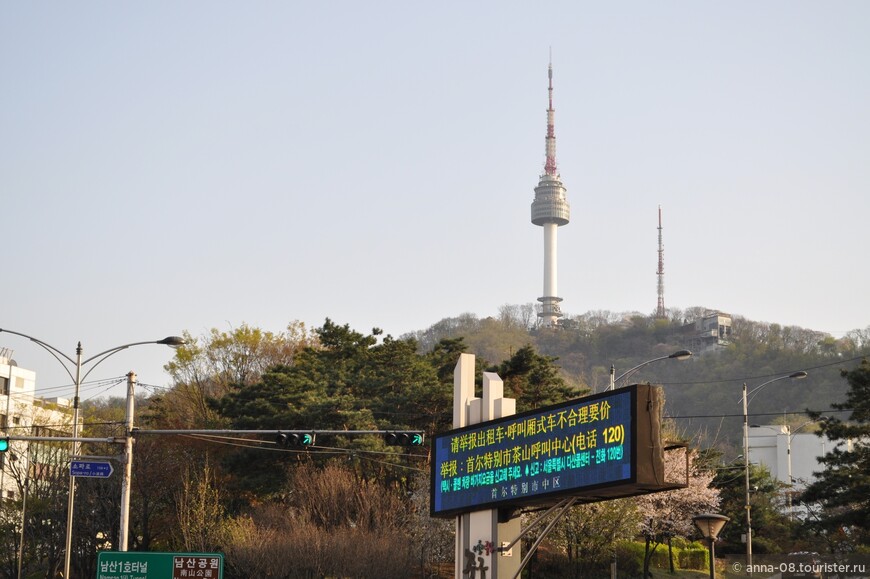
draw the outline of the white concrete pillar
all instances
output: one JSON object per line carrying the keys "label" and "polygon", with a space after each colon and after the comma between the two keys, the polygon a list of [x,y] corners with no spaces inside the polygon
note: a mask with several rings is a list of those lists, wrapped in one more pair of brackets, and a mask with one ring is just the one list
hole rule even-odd
{"label": "white concrete pillar", "polygon": [[[473,563],[477,568],[482,563],[487,570],[486,577],[494,579],[511,579],[516,573],[522,558],[519,544],[514,546],[509,557],[493,550],[515,539],[520,533],[520,519],[516,518],[506,523],[498,523],[498,509],[487,509],[456,516],[455,579],[464,579],[463,571],[469,559],[467,553],[473,553]],[[483,374],[483,398],[474,397],[474,380],[475,356],[462,353],[454,371],[454,429],[516,414],[516,400],[503,397],[503,382],[497,374],[488,372]],[[472,551],[479,542],[489,543],[492,549],[490,553]],[[474,577],[482,577],[479,570]]]}

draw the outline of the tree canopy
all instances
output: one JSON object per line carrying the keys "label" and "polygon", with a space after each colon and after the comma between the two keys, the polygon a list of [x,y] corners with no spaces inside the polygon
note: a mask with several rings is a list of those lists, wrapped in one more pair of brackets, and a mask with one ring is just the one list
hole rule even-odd
{"label": "tree canopy", "polygon": [[845,401],[831,405],[836,410],[847,410],[851,412],[848,420],[842,420],[836,417],[823,417],[819,412],[811,413],[811,417],[820,421],[819,435],[835,443],[834,448],[819,460],[823,468],[818,474],[816,481],[807,487],[802,498],[803,503],[819,503],[822,507],[816,526],[823,532],[829,534],[841,534],[845,537],[853,537],[852,545],[870,542],[870,454],[870,361],[864,359],[859,367],[841,372],[849,386]]}
{"label": "tree canopy", "polygon": [[[686,323],[705,312],[703,308],[674,312],[669,319],[599,311],[569,318],[560,328],[535,327],[533,306],[502,306],[498,317],[479,319],[471,314],[443,320],[424,331],[396,338],[376,328],[364,333],[328,319],[313,331],[295,321],[276,334],[248,325],[188,337],[166,368],[173,381],[170,389],[138,400],[137,426],[143,428],[231,428],[251,430],[421,430],[432,436],[452,427],[453,372],[460,352],[475,352],[477,384],[484,370],[497,372],[505,382],[505,395],[516,399],[519,413],[607,388],[611,364],[621,371],[687,347]],[[432,524],[427,511],[429,453],[425,447],[389,447],[379,436],[320,436],[312,448],[282,448],[264,434],[239,437],[151,437],[141,433],[136,437],[130,541],[132,550],[163,550],[222,547],[239,562],[238,577],[255,568],[285,576],[288,558],[314,574],[406,576],[410,564],[430,572],[453,553],[449,545],[433,549],[404,548],[392,572],[379,561],[364,561],[351,544],[371,544],[381,559],[394,555],[401,537],[445,537],[453,526]],[[805,329],[735,319],[731,342],[682,362],[651,364],[633,376],[634,380],[664,384],[671,416],[682,438],[699,439],[709,452],[689,451],[693,474],[689,489],[610,504],[586,505],[567,516],[551,542],[568,557],[605,565],[617,537],[647,537],[652,554],[656,543],[692,533],[691,512],[715,507],[718,492],[722,511],[735,521],[723,533],[729,548],[739,549],[744,479],[720,461],[734,458],[740,424],[737,401],[742,381],[756,385],[782,373],[807,369],[811,388],[780,383],[764,390],[751,404],[750,415],[782,414],[785,421],[809,408],[830,440],[852,439],[854,447],[835,449],[824,460],[819,482],[809,488],[803,500],[821,516],[814,532],[855,550],[868,543],[870,477],[870,366],[854,362],[870,350],[870,330],[852,332],[840,339]],[[92,572],[94,550],[108,547],[118,531],[118,478],[79,485],[75,517],[88,525],[75,539],[73,568],[85,577]],[[28,497],[26,566],[55,569],[62,553],[58,527],[50,522],[63,519],[66,475],[32,486]],[[757,549],[797,544],[786,537],[797,528],[781,511],[782,488],[763,469],[753,468],[753,524]],[[123,403],[113,400],[85,404],[86,434],[101,437],[123,436]],[[0,514],[1,535],[17,532],[17,504],[6,502]],[[342,551],[342,562],[330,570],[319,567],[319,554]],[[109,444],[91,443],[85,451],[100,456],[116,452]],[[0,557],[0,576],[12,571],[14,556]],[[828,411],[818,409],[819,400],[841,400]],[[302,537],[319,547],[305,551],[295,543]],[[211,516],[212,527],[199,528],[197,517]],[[391,515],[375,520],[385,508]]]}

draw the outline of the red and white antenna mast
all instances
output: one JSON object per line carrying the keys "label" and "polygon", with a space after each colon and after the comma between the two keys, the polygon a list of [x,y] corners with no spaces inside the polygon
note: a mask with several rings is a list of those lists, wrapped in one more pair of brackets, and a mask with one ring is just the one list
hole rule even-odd
{"label": "red and white antenna mast", "polygon": [[548,89],[549,105],[547,111],[547,129],[545,149],[546,150],[545,171],[545,175],[556,176],[558,173],[556,162],[556,144],[554,124],[553,91],[553,81],[552,52],[548,68],[548,74],[549,84]]}
{"label": "red and white antenna mast", "polygon": [[667,314],[664,301],[664,256],[662,230],[662,212],[660,204],[658,210],[658,259],[657,282],[657,291],[658,299],[656,313],[656,318],[667,318]]}

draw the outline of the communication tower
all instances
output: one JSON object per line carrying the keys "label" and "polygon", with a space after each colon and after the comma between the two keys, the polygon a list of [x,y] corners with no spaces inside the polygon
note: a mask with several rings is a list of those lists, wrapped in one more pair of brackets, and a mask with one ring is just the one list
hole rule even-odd
{"label": "communication tower", "polygon": [[545,143],[545,162],[544,171],[534,192],[535,198],[531,205],[531,220],[534,225],[542,226],[544,230],[544,279],[543,296],[536,299],[542,303],[541,310],[538,314],[545,326],[555,326],[562,315],[560,304],[562,298],[557,296],[557,227],[568,224],[570,217],[570,209],[566,196],[566,191],[557,169],[556,160],[556,144],[554,126],[552,59],[548,67],[549,88],[548,86],[549,104],[547,111],[547,131]]}
{"label": "communication tower", "polygon": [[664,256],[662,230],[662,212],[660,204],[658,210],[658,259],[657,282],[657,291],[658,299],[656,313],[656,318],[667,318],[667,314],[664,301]]}

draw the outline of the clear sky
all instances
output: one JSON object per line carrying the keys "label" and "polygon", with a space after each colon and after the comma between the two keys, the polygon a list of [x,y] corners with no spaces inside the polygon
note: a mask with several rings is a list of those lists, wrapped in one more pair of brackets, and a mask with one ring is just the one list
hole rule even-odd
{"label": "clear sky", "polygon": [[[119,344],[247,323],[278,332],[296,318],[316,327],[328,317],[364,332],[376,326],[396,336],[465,312],[493,316],[500,305],[533,302],[542,292],[543,232],[530,222],[530,204],[544,160],[548,57],[553,50],[558,165],[572,206],[572,222],[559,230],[559,291],[566,314],[597,310],[653,312],[656,306],[657,206],[663,206],[667,307],[707,306],[750,318],[834,333],[870,326],[870,200],[870,3],[863,1],[390,2],[86,1],[77,2],[6,2],[0,5],[0,178],[4,264],[0,294],[0,326],[35,336],[72,355],[80,339],[88,356]],[[132,369],[145,384],[167,385],[162,366],[172,354],[158,345],[118,353],[89,378],[120,376]],[[13,347],[18,364],[37,371],[39,390],[70,383],[56,362],[25,340],[0,334],[0,346]]]}

